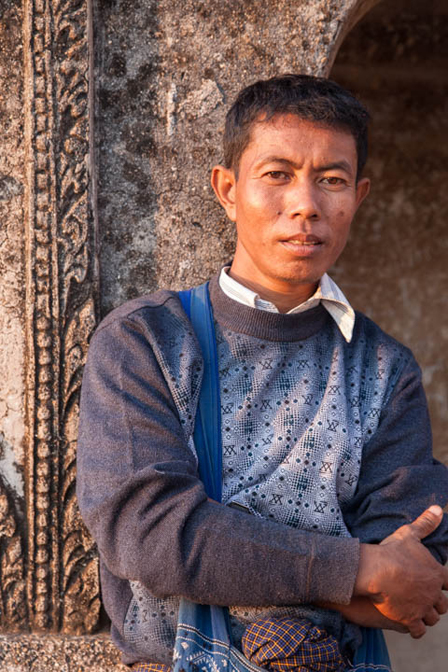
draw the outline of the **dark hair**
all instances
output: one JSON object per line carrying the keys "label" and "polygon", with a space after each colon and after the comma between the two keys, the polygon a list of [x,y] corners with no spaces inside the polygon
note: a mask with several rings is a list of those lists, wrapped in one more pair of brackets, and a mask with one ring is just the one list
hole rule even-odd
{"label": "dark hair", "polygon": [[256,82],[241,91],[227,114],[223,141],[224,153],[224,161],[227,168],[232,168],[237,176],[240,159],[250,140],[252,125],[258,121],[268,121],[278,114],[293,114],[303,119],[348,131],[355,139],[357,151],[357,180],[360,176],[367,160],[367,130],[369,119],[369,114],[365,107],[349,92],[333,81],[323,78],[300,74],[286,74]]}

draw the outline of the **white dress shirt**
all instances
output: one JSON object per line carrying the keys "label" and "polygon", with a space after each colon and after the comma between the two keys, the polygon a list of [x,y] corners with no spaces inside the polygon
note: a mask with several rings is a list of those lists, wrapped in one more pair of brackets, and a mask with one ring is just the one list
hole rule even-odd
{"label": "white dress shirt", "polygon": [[[324,274],[315,293],[304,302],[290,310],[288,314],[300,313],[313,308],[321,303],[333,318],[341,332],[347,342],[351,342],[355,320],[355,312],[341,290],[328,274]],[[222,291],[230,298],[242,304],[255,308],[271,312],[279,312],[276,306],[272,303],[263,299],[255,292],[241,284],[229,275],[230,266],[226,266],[221,271],[219,282]]]}

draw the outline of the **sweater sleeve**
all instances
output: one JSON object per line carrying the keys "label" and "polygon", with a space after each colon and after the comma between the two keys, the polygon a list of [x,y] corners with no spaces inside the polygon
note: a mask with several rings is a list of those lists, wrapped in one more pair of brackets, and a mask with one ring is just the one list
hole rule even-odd
{"label": "sweater sleeve", "polygon": [[359,558],[359,543],[357,539],[329,537],[288,527],[209,501],[197,473],[195,457],[189,447],[171,394],[148,341],[145,324],[135,318],[111,320],[97,331],[92,341],[83,380],[78,448],[78,500],[81,511],[109,571],[117,577],[142,582],[155,597],[183,596],[200,603],[265,606],[321,601],[348,603],[352,594]]}
{"label": "sweater sleeve", "polygon": [[[448,498],[448,469],[433,458],[430,424],[425,394],[422,385],[420,368],[411,355],[401,374],[389,400],[383,409],[378,429],[364,448],[357,490],[354,497],[343,509],[344,518],[352,534],[365,543],[378,543],[402,525],[411,522],[429,506],[433,504],[446,505]],[[440,562],[446,563],[448,548],[448,519],[446,515],[435,532],[425,539],[424,543]]]}

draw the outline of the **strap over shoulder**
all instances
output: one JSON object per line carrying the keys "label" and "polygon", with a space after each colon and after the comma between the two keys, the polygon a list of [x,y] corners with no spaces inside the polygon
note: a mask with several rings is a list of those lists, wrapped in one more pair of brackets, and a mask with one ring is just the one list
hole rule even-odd
{"label": "strap over shoulder", "polygon": [[194,431],[194,440],[199,462],[199,472],[207,493],[214,500],[221,501],[222,487],[222,454],[220,396],[218,360],[213,314],[209,293],[208,283],[178,293],[182,305],[191,322],[202,352],[204,363],[204,373]]}

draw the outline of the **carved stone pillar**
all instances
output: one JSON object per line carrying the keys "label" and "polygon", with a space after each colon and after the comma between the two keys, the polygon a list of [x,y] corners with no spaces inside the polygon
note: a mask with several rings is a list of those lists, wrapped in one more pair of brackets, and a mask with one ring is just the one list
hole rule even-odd
{"label": "carved stone pillar", "polygon": [[89,47],[92,31],[90,4],[84,0],[26,0],[24,4],[25,120],[26,165],[25,204],[26,330],[26,398],[27,420],[26,471],[27,559],[25,576],[29,627],[37,631],[91,632],[97,623],[100,605],[96,562],[93,542],[84,530],[75,502],[75,462],[78,406],[82,371],[89,339],[95,326],[98,294],[98,274],[95,241],[94,172],[92,146],[92,116],[89,110],[91,95],[89,65]]}

